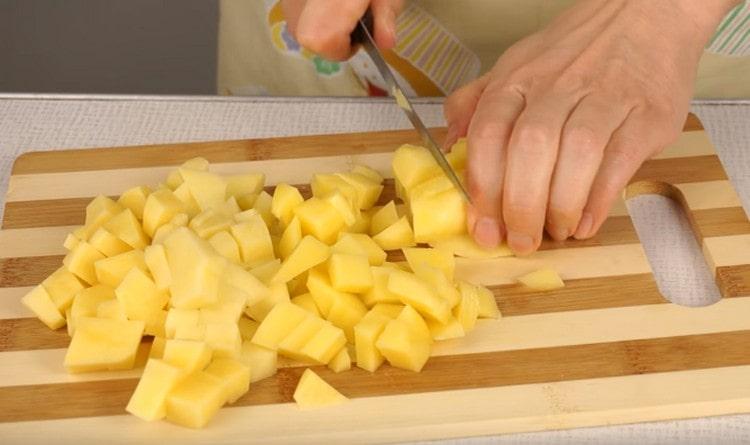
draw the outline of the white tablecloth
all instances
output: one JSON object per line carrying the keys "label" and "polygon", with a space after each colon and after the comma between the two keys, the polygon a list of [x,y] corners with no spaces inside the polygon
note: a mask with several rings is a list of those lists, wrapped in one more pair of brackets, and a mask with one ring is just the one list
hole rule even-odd
{"label": "white tablecloth", "polygon": [[[0,96],[0,202],[2,206],[13,160],[25,151],[267,137],[410,128],[407,119],[387,100],[347,99],[279,99],[191,97],[43,96],[9,96]],[[686,224],[677,220],[678,209],[667,200],[659,197],[641,197],[630,207],[657,277],[661,280],[662,292],[674,301],[691,305],[708,304],[718,298],[710,276]],[[652,444],[676,443],[685,444],[750,444],[750,414],[687,420],[460,440],[449,443],[544,443],[567,444],[629,443]],[[696,103],[693,108],[705,124],[725,166],[743,201],[745,209],[750,209],[750,103]],[[444,126],[440,101],[422,101],[418,108],[428,126]]]}

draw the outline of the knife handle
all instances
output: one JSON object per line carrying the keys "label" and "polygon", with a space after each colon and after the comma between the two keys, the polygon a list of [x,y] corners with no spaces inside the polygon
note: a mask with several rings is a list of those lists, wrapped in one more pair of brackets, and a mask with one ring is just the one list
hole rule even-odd
{"label": "knife handle", "polygon": [[372,36],[373,30],[373,25],[374,21],[372,12],[369,6],[365,13],[359,21],[358,21],[356,26],[350,35],[351,46],[360,45],[364,43],[367,39],[364,27],[368,30]]}

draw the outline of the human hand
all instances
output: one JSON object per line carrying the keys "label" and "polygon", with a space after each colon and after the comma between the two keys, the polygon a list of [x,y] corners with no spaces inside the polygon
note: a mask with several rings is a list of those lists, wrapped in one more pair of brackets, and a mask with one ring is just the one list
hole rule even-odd
{"label": "human hand", "polygon": [[395,45],[396,35],[395,26],[397,16],[403,6],[403,0],[348,0],[344,1],[332,0],[282,0],[282,8],[290,32],[302,46],[329,60],[345,60],[352,55],[350,36],[358,21],[370,6],[374,21],[374,37],[377,45],[383,49],[390,49]]}
{"label": "human hand", "polygon": [[467,184],[473,204],[469,209],[468,228],[480,245],[493,246],[505,239],[517,254],[528,254],[538,249],[545,229],[555,240],[589,238],[596,233],[607,216],[612,204],[642,163],[677,138],[687,114],[700,55],[716,25],[737,0],[698,1],[672,0],[581,0],[554,20],[547,28],[520,41],[504,53],[490,72],[451,95],[445,105],[449,144],[465,134],[468,139]]}

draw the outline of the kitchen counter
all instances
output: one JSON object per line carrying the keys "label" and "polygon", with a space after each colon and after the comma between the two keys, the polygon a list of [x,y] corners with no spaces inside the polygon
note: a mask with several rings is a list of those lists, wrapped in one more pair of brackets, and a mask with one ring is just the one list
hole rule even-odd
{"label": "kitchen counter", "polygon": [[[0,95],[0,202],[2,206],[13,161],[20,154],[27,151],[148,144],[366,131],[409,128],[408,120],[387,99],[271,98],[125,96],[25,95]],[[664,294],[681,304],[696,305],[709,304],[718,297],[686,223],[673,220],[680,210],[662,197],[641,197],[629,206]],[[460,440],[449,443],[638,443],[750,444],[750,414],[687,420]],[[738,192],[746,210],[750,208],[750,102],[695,102],[692,110],[701,117]],[[418,109],[428,126],[444,126],[441,102],[433,99],[418,100]]]}

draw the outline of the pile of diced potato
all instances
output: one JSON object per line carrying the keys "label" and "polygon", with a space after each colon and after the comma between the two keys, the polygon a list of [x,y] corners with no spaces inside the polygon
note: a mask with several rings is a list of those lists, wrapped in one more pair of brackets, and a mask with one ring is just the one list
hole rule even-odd
{"label": "pile of diced potato", "polygon": [[[232,403],[248,391],[249,384],[275,374],[279,355],[303,365],[326,365],[337,373],[355,365],[373,373],[383,364],[419,372],[430,357],[433,341],[462,337],[474,328],[478,317],[500,317],[492,291],[454,278],[455,256],[486,257],[509,255],[508,249],[480,250],[466,234],[464,201],[424,148],[406,145],[396,151],[392,164],[397,193],[403,204],[392,201],[378,207],[384,178],[373,169],[359,165],[344,173],[314,175],[311,182],[312,196],[306,200],[296,187],[278,183],[272,195],[264,191],[264,174],[252,173],[223,177],[209,172],[208,162],[198,157],[183,164],[154,189],[144,186],[127,190],[116,201],[100,195],[87,206],[85,224],[67,237],[64,244],[69,251],[61,267],[23,298],[23,303],[53,330],[66,326],[72,339],[63,363],[70,373],[134,368],[144,336],[151,340],[144,372],[126,410],[145,420],[163,419],[190,427],[203,427],[224,403]],[[311,371],[306,372],[294,397],[301,406],[318,406],[340,401],[342,397]],[[453,167],[460,173],[465,164],[465,144],[459,143],[448,156]]]}

